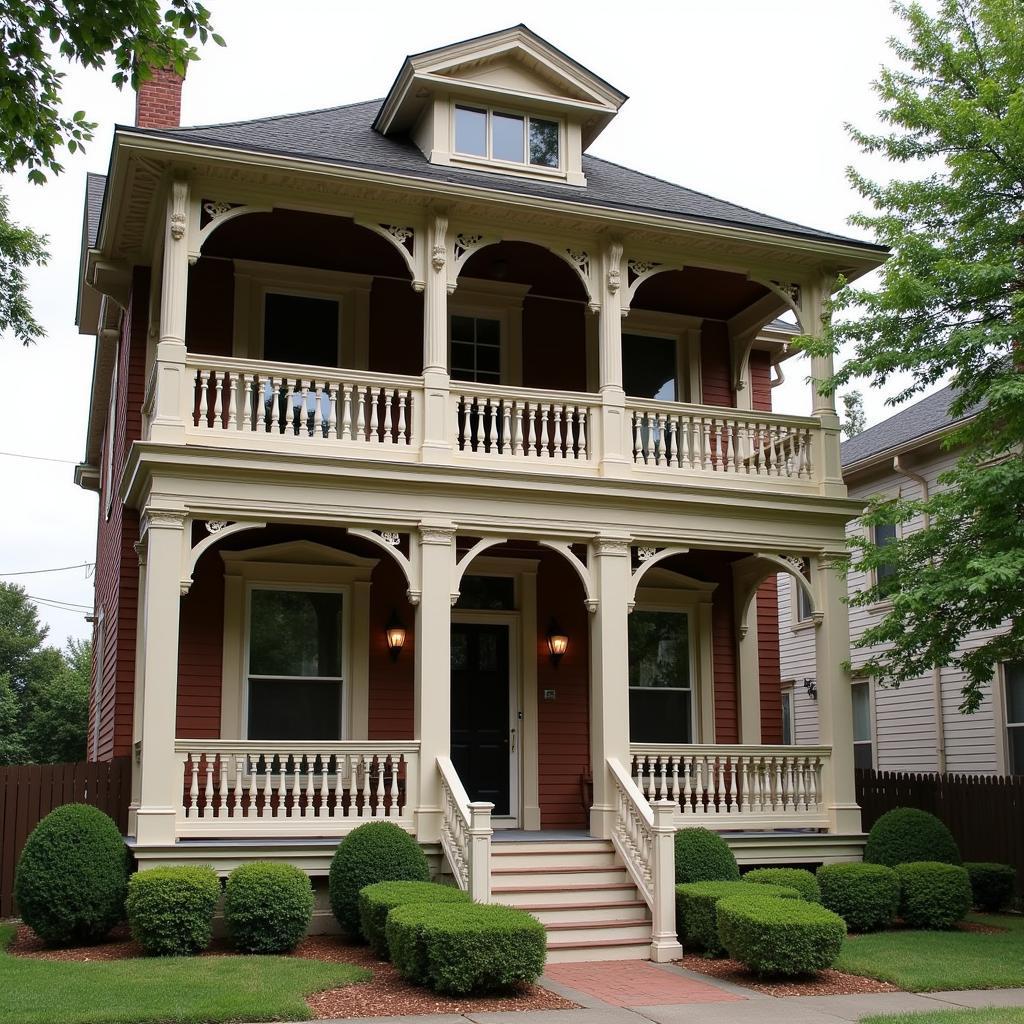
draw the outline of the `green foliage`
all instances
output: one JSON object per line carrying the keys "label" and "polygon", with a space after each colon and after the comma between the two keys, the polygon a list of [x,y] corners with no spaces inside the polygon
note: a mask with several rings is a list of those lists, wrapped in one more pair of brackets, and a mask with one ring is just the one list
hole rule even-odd
{"label": "green foliage", "polygon": [[788,887],[797,891],[802,898],[810,902],[821,903],[820,887],[814,874],[808,870],[796,868],[783,868],[757,868],[741,875],[744,882]]}
{"label": "green foliage", "polygon": [[389,955],[386,936],[386,924],[389,912],[397,906],[408,904],[466,903],[471,900],[467,893],[453,886],[421,881],[385,881],[366,886],[358,894],[358,904],[361,935],[382,959],[387,959]]}
{"label": "green foliage", "polygon": [[239,952],[261,954],[285,953],[292,950],[307,932],[315,900],[309,877],[296,866],[278,862],[254,862],[236,867],[228,878],[225,890],[224,916],[232,942]]}
{"label": "green foliage", "polygon": [[1016,878],[1016,869],[1011,865],[983,862],[968,862],[963,865],[968,872],[974,905],[984,911],[999,911],[1006,907],[1013,895]]}
{"label": "green foliage", "polygon": [[950,831],[936,816],[916,808],[897,807],[880,816],[870,830],[864,853],[865,862],[890,866],[917,861],[928,860],[960,865],[961,857],[957,845]]}
{"label": "green foliage", "polygon": [[899,912],[905,923],[913,928],[934,929],[949,928],[961,920],[970,908],[972,900],[972,892],[967,870],[961,866],[933,861],[898,864],[895,869],[899,880],[901,893]]}
{"label": "green foliage", "polygon": [[854,932],[868,932],[888,928],[898,911],[900,891],[898,879],[893,869],[883,865],[863,863],[823,865],[817,870],[817,878],[821,891],[821,901],[824,907],[838,914]]}
{"label": "green foliage", "polygon": [[455,903],[446,905],[428,904],[404,904],[393,909],[387,916],[386,936],[393,962],[401,975],[409,981],[427,985],[439,993],[462,995],[492,991],[534,981],[543,972],[546,956],[546,933],[542,924],[530,915],[515,908],[493,904]]}
{"label": "green foliage", "polygon": [[20,764],[26,762],[28,758],[27,751],[20,730],[21,704],[15,691],[9,673],[2,673],[0,677],[0,765]]}
{"label": "green foliage", "polygon": [[[833,303],[834,323],[823,340],[800,339],[806,351],[853,353],[823,389],[831,392],[859,378],[889,393],[892,405],[947,379],[954,387],[953,417],[972,415],[943,441],[961,454],[928,500],[876,501],[862,521],[866,525],[923,518],[925,524],[882,548],[861,536],[850,539],[864,569],[892,564],[899,585],[890,595],[884,586],[867,586],[851,598],[857,608],[890,598],[892,609],[862,633],[856,645],[873,650],[863,669],[882,684],[894,685],[926,675],[937,663],[965,673],[961,711],[976,711],[998,664],[1024,658],[1024,518],[1024,461],[1018,455],[1024,430],[1024,376],[1020,372],[1019,340],[1024,336],[1024,296],[1019,214],[1024,202],[1024,7],[1018,0],[939,0],[935,5],[897,4],[906,37],[891,43],[897,66],[884,69],[874,86],[881,102],[882,134],[848,129],[865,154],[885,157],[895,166],[891,181],[879,183],[851,169],[850,180],[873,210],[850,219],[894,251],[875,288],[842,287]],[[899,390],[889,383],[894,374],[908,374],[911,383]],[[961,641],[979,629],[988,639],[964,646]]]}
{"label": "green foliage", "polygon": [[846,925],[841,917],[819,905],[800,900],[787,900],[734,896],[722,899],[717,905],[719,940],[729,955],[760,975],[796,975],[811,974],[830,967],[839,956],[846,933]]}
{"label": "green foliage", "polygon": [[43,335],[44,331],[33,315],[28,294],[27,269],[34,266],[43,266],[48,262],[47,237],[36,233],[30,228],[16,223],[10,219],[8,198],[0,190],[0,284],[0,337],[10,334],[23,344],[29,344]]}
{"label": "green foliage", "polygon": [[359,937],[359,892],[365,886],[384,881],[428,881],[429,873],[426,857],[416,840],[401,828],[389,822],[371,822],[360,826],[342,840],[332,859],[329,878],[329,892],[332,911],[345,932],[352,937]]}
{"label": "green foliage", "polygon": [[220,883],[216,872],[210,866],[182,866],[150,869],[133,875],[128,885],[127,914],[133,936],[147,954],[158,956],[187,956],[206,950],[211,940],[213,915],[220,896]]}
{"label": "green foliage", "polygon": [[677,883],[688,883],[706,881],[738,881],[740,876],[735,857],[724,839],[716,833],[700,827],[690,827],[677,830],[675,834],[675,878]]}
{"label": "green foliage", "polygon": [[677,930],[680,938],[687,946],[695,945],[700,948],[710,957],[720,956],[725,952],[720,943],[716,907],[725,898],[744,898],[757,901],[766,897],[793,899],[801,899],[800,894],[796,889],[774,885],[750,883],[743,881],[727,881],[723,882],[701,882],[676,885]]}
{"label": "green foliage", "polygon": [[842,396],[842,402],[845,416],[840,425],[843,432],[848,439],[863,432],[866,425],[866,417],[863,404],[863,396],[860,391],[852,391]]}
{"label": "green foliage", "polygon": [[101,940],[124,915],[127,860],[124,843],[116,825],[110,817],[93,807],[80,804],[67,804],[53,810],[35,827],[25,844],[16,870],[14,896],[22,918],[45,942],[55,945],[86,944]]}

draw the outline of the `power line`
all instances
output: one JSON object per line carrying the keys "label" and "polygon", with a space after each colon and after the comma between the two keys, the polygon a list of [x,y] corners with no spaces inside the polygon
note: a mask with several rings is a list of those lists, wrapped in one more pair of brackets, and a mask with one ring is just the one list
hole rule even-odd
{"label": "power line", "polygon": [[7,577],[49,573],[67,571],[83,568],[87,570],[86,579],[91,575],[91,570],[95,568],[95,563],[89,562],[85,562],[79,564],[52,568],[12,572],[0,573],[0,577]]}
{"label": "power line", "polygon": [[0,456],[10,457],[36,461],[74,465],[78,465],[78,460],[73,460],[50,457],[44,457],[40,456],[14,452],[0,451]]}
{"label": "power line", "polygon": [[92,611],[92,606],[68,601],[64,601],[57,599],[42,598],[31,595],[25,595],[28,599],[37,603],[69,611]]}

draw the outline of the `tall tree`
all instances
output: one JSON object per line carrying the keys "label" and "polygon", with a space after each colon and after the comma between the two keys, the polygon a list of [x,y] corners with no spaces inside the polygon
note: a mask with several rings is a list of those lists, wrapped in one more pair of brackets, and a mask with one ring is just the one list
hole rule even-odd
{"label": "tall tree", "polygon": [[[75,153],[91,140],[96,126],[81,109],[68,115],[62,108],[64,71],[61,62],[77,63],[91,69],[113,64],[112,80],[119,88],[129,82],[135,87],[160,67],[172,67],[183,75],[187,64],[199,57],[192,40],[224,42],[212,29],[208,11],[195,0],[119,0],[115,2],[88,3],[77,0],[0,0],[0,170],[9,173],[25,170],[29,179],[40,184],[63,170],[62,152]],[[5,199],[0,193],[0,336],[11,334],[27,345],[41,336],[42,330],[32,315],[23,269],[46,260],[45,238],[10,222]]]}
{"label": "tall tree", "polygon": [[866,424],[866,417],[863,404],[863,394],[859,391],[851,391],[842,396],[842,400],[845,416],[841,423],[841,428],[848,438],[858,435],[864,431]]}
{"label": "tall tree", "polygon": [[[976,711],[998,662],[1024,659],[1024,463],[1024,375],[1020,373],[1019,348],[1024,339],[1024,10],[1020,0],[941,0],[932,15],[917,4],[894,4],[906,34],[890,43],[898,65],[883,70],[876,84],[884,130],[877,133],[848,129],[865,154],[881,154],[899,168],[899,176],[882,183],[850,169],[851,182],[874,209],[851,219],[893,250],[876,289],[843,287],[835,300],[833,327],[813,350],[853,353],[825,388],[833,390],[861,377],[884,387],[895,373],[909,372],[912,382],[889,399],[893,405],[946,378],[954,385],[953,417],[971,415],[945,442],[961,454],[930,500],[875,502],[862,522],[867,525],[922,519],[924,525],[881,549],[866,539],[855,540],[860,565],[894,565],[898,585],[867,586],[851,600],[856,607],[890,600],[892,609],[862,635],[861,646],[881,646],[865,667],[882,684],[894,685],[923,675],[935,664],[960,667],[966,674],[961,710]],[[1003,627],[1000,634],[965,648],[960,644],[972,631]]]}

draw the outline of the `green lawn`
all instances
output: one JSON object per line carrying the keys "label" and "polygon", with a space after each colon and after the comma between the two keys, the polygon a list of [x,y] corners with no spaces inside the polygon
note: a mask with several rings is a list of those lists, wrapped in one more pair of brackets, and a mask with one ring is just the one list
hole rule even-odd
{"label": "green lawn", "polygon": [[990,1008],[977,1010],[968,1009],[892,1015],[885,1015],[862,1018],[858,1024],[1024,1024],[1024,1008]]}
{"label": "green lawn", "polygon": [[285,957],[253,956],[142,959],[88,963],[48,961],[10,956],[5,949],[15,933],[12,926],[0,926],[0,1021],[6,1024],[172,1024],[206,1024],[210,1022],[308,1019],[311,1014],[303,998],[311,993],[370,978],[370,973],[356,966]]}
{"label": "green lawn", "polygon": [[[971,914],[967,920],[1008,929],[998,934],[957,931],[890,931],[854,936],[846,940],[836,966],[839,970],[889,981],[908,991],[918,991],[1008,987],[1024,987],[1024,916],[991,916]],[[914,1018],[914,1024],[921,1024],[924,1018]]]}

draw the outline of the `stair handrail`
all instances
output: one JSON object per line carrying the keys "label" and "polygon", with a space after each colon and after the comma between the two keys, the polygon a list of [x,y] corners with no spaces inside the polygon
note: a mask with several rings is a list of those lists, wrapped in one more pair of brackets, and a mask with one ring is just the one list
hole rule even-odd
{"label": "stair handrail", "polygon": [[443,800],[441,830],[442,849],[459,887],[468,892],[475,902],[490,903],[490,874],[492,826],[491,819],[494,804],[489,802],[471,802],[450,758],[439,755],[437,763],[441,779]]}
{"label": "stair handrail", "polygon": [[607,758],[607,764],[613,784],[615,818],[611,838],[630,875],[651,911],[652,919],[651,959],[658,963],[680,958],[682,951],[677,938],[675,917],[674,822],[675,805],[669,800],[655,800],[650,803],[617,758]]}

